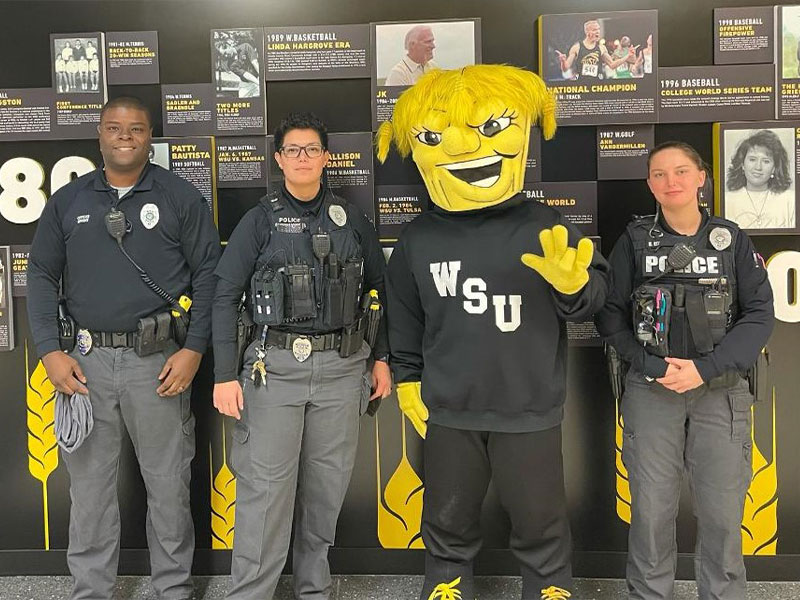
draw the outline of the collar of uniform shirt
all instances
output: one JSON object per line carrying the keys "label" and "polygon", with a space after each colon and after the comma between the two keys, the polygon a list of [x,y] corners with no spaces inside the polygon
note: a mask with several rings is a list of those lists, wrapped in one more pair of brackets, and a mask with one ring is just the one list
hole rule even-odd
{"label": "collar of uniform shirt", "polygon": [[306,216],[317,215],[319,211],[325,191],[322,186],[315,197],[308,201],[299,200],[290,193],[284,184],[282,187],[283,196],[289,201],[302,216]]}

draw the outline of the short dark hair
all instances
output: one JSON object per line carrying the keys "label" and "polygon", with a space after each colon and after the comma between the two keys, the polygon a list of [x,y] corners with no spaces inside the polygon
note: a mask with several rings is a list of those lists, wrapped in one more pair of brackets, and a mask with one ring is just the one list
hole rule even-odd
{"label": "short dark hair", "polygon": [[132,96],[121,96],[110,100],[102,107],[100,114],[100,121],[102,122],[104,115],[109,109],[118,108],[125,108],[139,110],[145,113],[147,118],[147,123],[151,128],[153,123],[150,111],[140,98]]}
{"label": "short dark hair", "polygon": [[289,131],[297,129],[313,129],[319,136],[323,149],[328,150],[328,133],[327,126],[314,114],[310,112],[304,112],[302,113],[289,113],[279,124],[274,133],[274,141],[276,151],[280,151],[283,146],[283,141],[285,136]]}
{"label": "short dark hair", "polygon": [[741,141],[732,159],[727,174],[726,188],[731,192],[746,186],[747,182],[743,168],[743,163],[748,151],[757,146],[766,148],[772,157],[774,164],[773,176],[768,180],[768,189],[773,192],[780,193],[790,188],[792,182],[789,167],[789,156],[777,134],[770,130],[765,129],[758,131]]}
{"label": "short dark hair", "polygon": [[676,140],[671,140],[659,144],[649,151],[647,162],[648,176],[652,158],[658,153],[664,150],[672,149],[676,149],[681,151],[696,165],[699,170],[704,170],[708,173],[708,169],[704,161],[694,147],[684,142]]}

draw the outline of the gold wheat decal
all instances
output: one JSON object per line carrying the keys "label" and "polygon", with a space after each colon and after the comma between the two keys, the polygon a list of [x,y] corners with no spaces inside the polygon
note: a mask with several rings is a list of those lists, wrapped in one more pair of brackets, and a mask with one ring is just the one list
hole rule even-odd
{"label": "gold wheat decal", "polygon": [[42,484],[44,535],[45,550],[50,550],[47,481],[50,475],[58,467],[58,453],[54,427],[56,391],[46,374],[43,364],[39,361],[32,374],[29,370],[29,362],[27,340],[25,346],[25,367],[27,386],[26,393],[28,445],[28,464],[30,474]]}
{"label": "gold wheat decal", "polygon": [[631,520],[631,497],[627,470],[622,461],[622,453],[624,422],[619,407],[619,403],[617,400],[616,405],[615,446],[616,480],[616,508],[618,517],[623,521],[630,524]]}
{"label": "gold wheat decal", "polygon": [[778,491],[775,420],[775,387],[772,392],[772,450],[771,459],[768,463],[755,441],[754,427],[751,428],[753,465],[753,477],[745,499],[742,529],[743,555],[768,555],[772,556],[776,555],[778,534],[777,517]]}
{"label": "gold wheat decal", "polygon": [[233,545],[235,518],[236,490],[236,481],[235,477],[228,467],[226,459],[225,434],[225,428],[223,423],[222,433],[223,443],[223,454],[222,465],[215,477],[213,471],[213,452],[209,443],[210,461],[211,491],[211,523],[212,549],[232,549]]}
{"label": "gold wheat decal", "polygon": [[378,538],[382,547],[399,549],[416,548],[424,548],[420,532],[422,508],[423,485],[407,458],[405,417],[401,413],[402,457],[397,467],[387,483],[385,490],[381,491],[380,440],[378,418],[375,419],[378,521]]}

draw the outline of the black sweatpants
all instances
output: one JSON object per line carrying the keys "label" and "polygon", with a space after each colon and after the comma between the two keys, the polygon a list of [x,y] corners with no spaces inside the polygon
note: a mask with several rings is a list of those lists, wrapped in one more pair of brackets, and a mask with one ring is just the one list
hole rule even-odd
{"label": "black sweatpants", "polygon": [[426,550],[426,579],[420,599],[427,600],[437,585],[450,583],[460,578],[459,588],[462,600],[473,600],[472,563],[481,546],[480,513],[489,482],[493,481],[501,503],[511,520],[510,548],[520,563],[523,582],[523,599],[540,599],[543,589],[552,586],[568,589],[572,588],[570,531],[566,511],[560,425],[547,430],[527,433],[505,433],[458,430],[429,423],[424,444],[424,473],[425,487],[421,531]]}

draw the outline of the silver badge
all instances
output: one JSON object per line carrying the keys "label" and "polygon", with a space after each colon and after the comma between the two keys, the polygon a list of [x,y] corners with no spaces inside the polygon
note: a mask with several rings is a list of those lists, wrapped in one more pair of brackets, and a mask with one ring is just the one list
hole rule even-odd
{"label": "silver badge", "polygon": [[730,246],[732,239],[731,233],[728,229],[721,227],[716,227],[709,233],[709,240],[712,246],[717,250],[722,251]]}
{"label": "silver badge", "polygon": [[76,337],[76,344],[81,355],[85,356],[91,351],[93,343],[91,334],[88,330],[84,329],[78,329]]}
{"label": "silver badge", "polygon": [[308,338],[302,337],[298,337],[293,341],[292,348],[292,353],[298,362],[304,362],[311,355],[312,349],[312,343]]}
{"label": "silver badge", "polygon": [[331,219],[337,226],[342,227],[346,224],[347,220],[347,215],[345,210],[341,205],[334,204],[329,207],[328,213]]}
{"label": "silver badge", "polygon": [[149,230],[154,228],[159,221],[159,211],[158,206],[152,203],[147,203],[142,208],[140,212],[140,219],[144,227]]}

